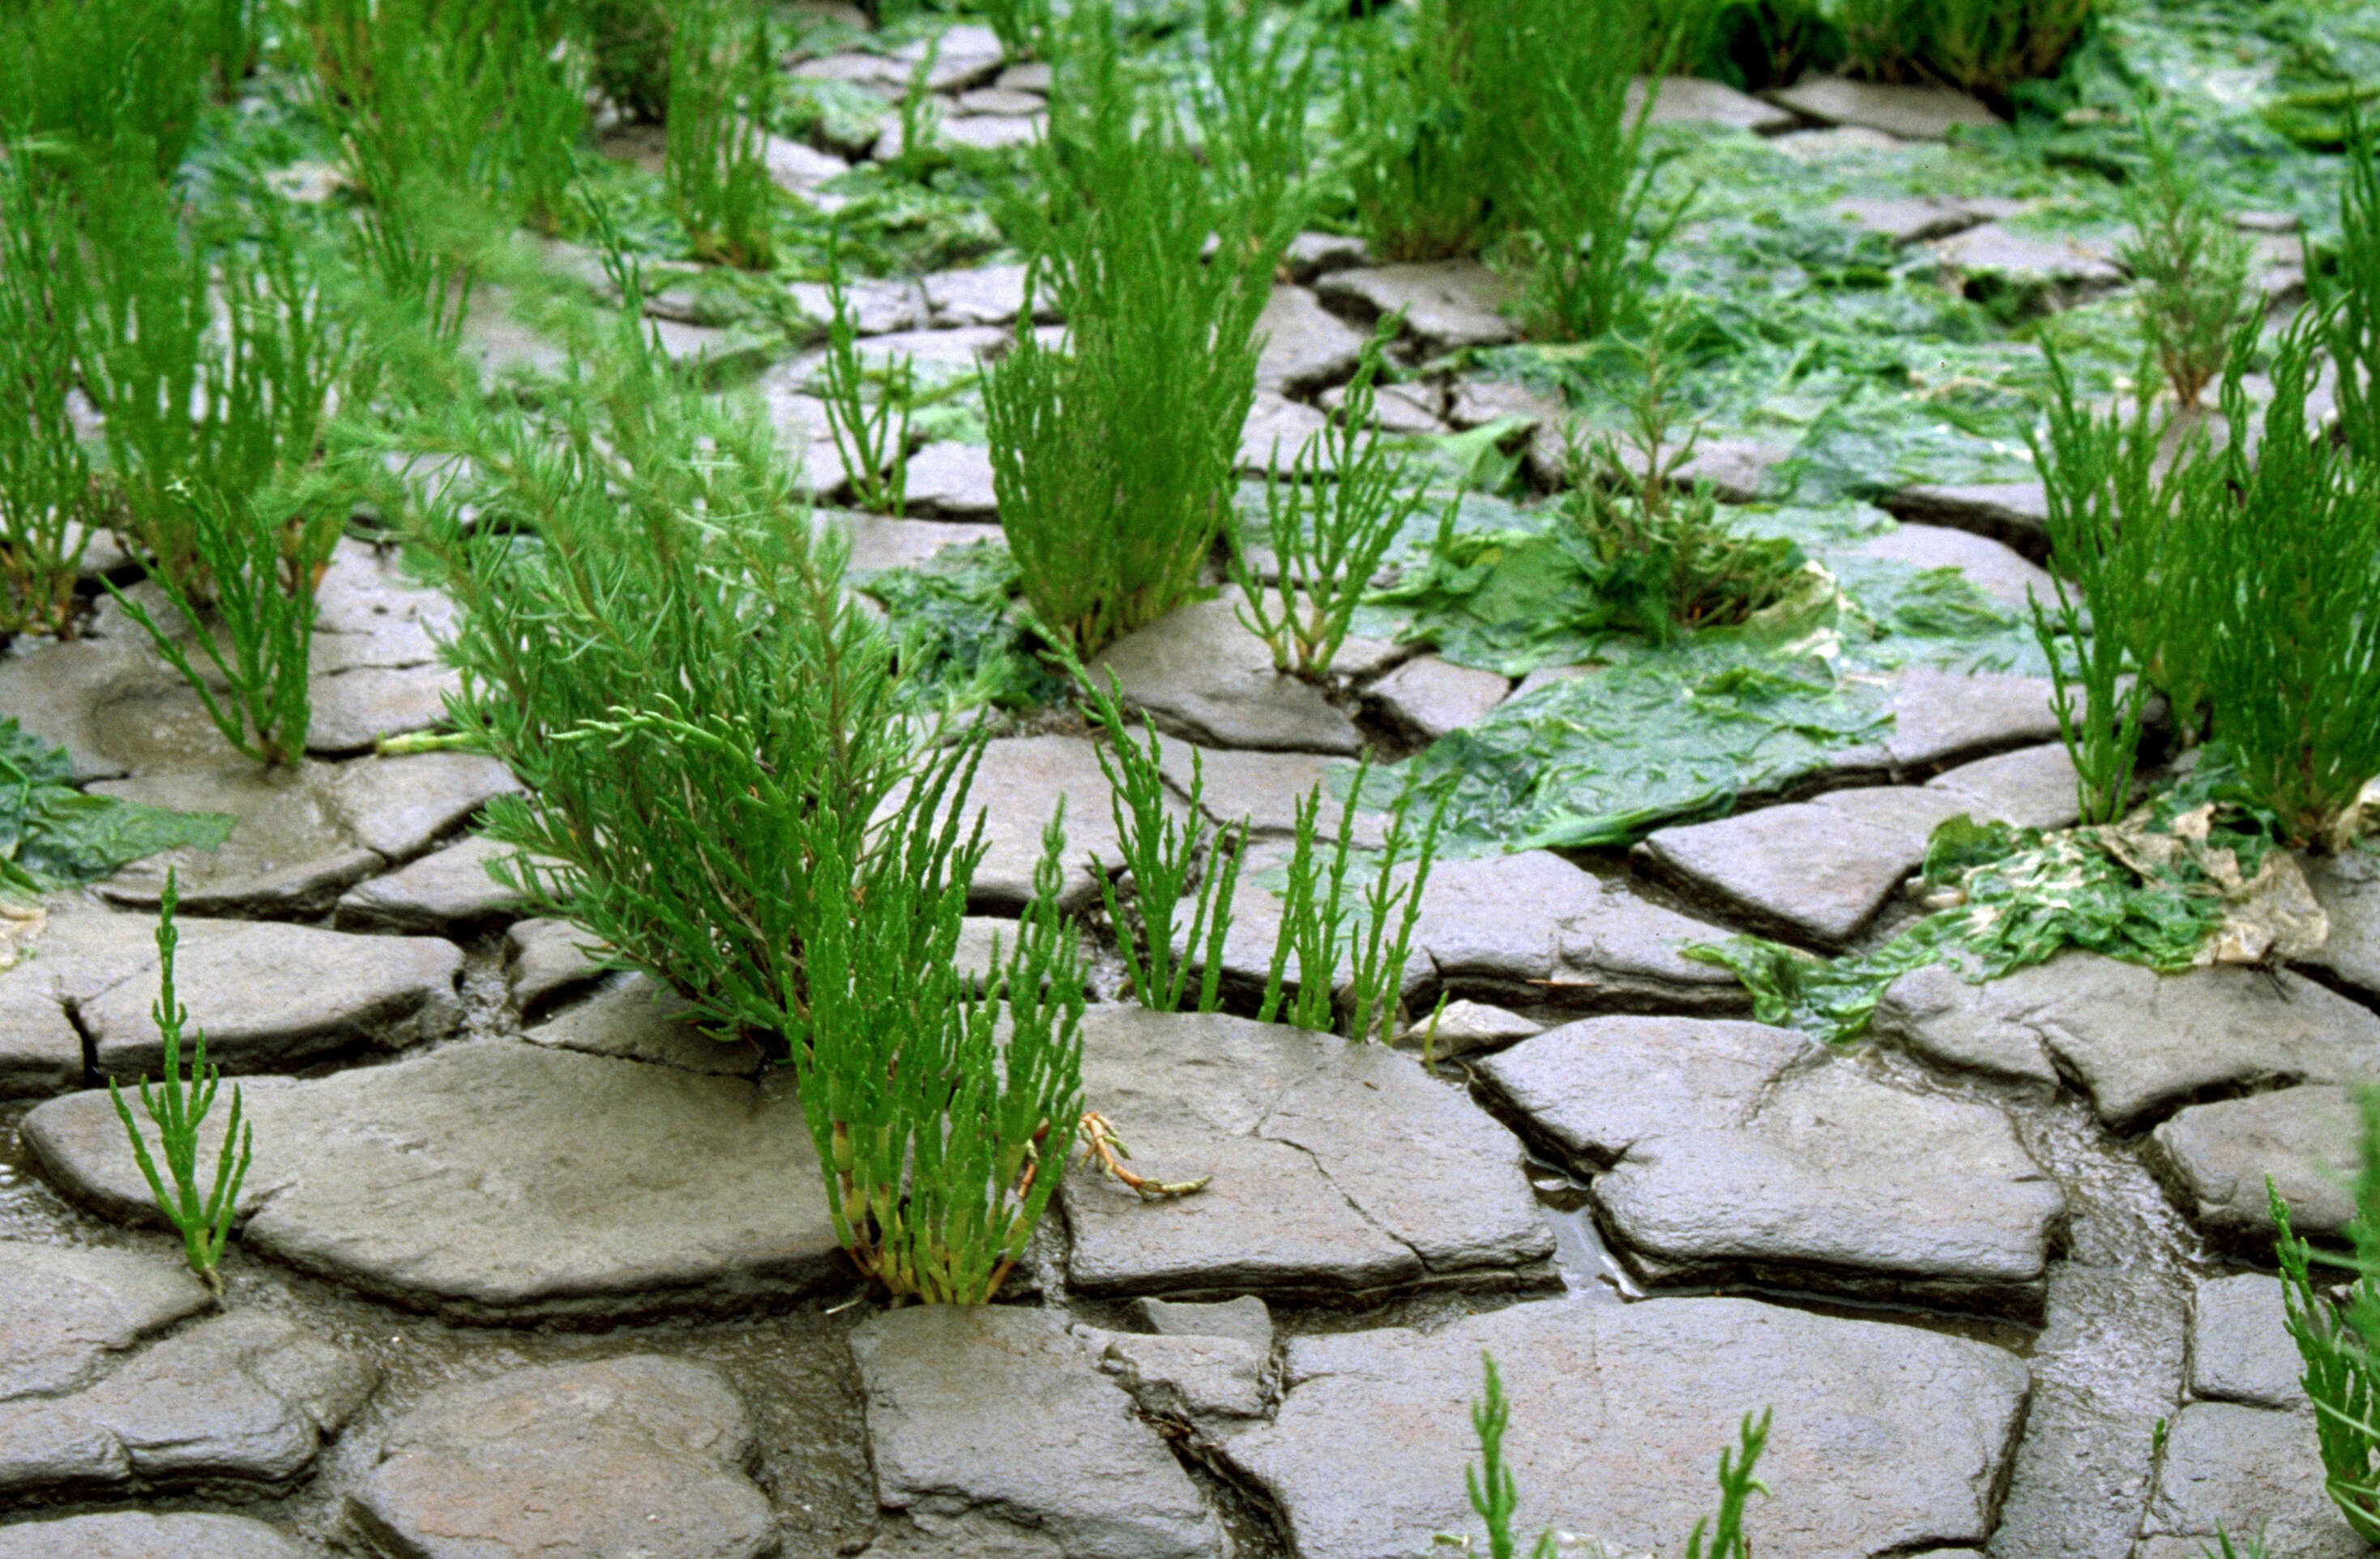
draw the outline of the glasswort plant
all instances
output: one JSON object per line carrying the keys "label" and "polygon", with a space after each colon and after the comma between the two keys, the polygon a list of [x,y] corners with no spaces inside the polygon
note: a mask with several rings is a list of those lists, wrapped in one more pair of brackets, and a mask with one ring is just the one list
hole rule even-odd
{"label": "glasswort plant", "polygon": [[2359,460],[2308,418],[2308,400],[2318,378],[2319,316],[2303,312],[2277,341],[2269,369],[2273,389],[2250,460],[2252,417],[2238,352],[2223,383],[2222,405],[2231,435],[2223,457],[2224,480],[2204,492],[2195,534],[2205,538],[2206,552],[2193,563],[2218,575],[2218,609],[2208,623],[2205,662],[2215,733],[2229,744],[2253,792],[2277,814],[2284,838],[2300,848],[2343,848],[2331,835],[2365,783],[2380,773],[2380,615],[2370,609],[2380,594],[2380,549],[2374,548],[2374,514],[2380,509],[2380,468]]}
{"label": "glasswort plant", "polygon": [[72,298],[58,280],[62,246],[76,242],[62,196],[41,188],[25,163],[32,152],[19,145],[0,166],[0,633],[37,631],[69,636],[76,624],[75,585],[98,513],[88,462],[68,409],[68,394],[77,385]]}
{"label": "glasswort plant", "polygon": [[2350,99],[2348,164],[2340,196],[2340,249],[2335,276],[2315,279],[2324,345],[2337,369],[2336,392],[2341,433],[2350,448],[2366,464],[2380,464],[2380,126],[2365,122]]}
{"label": "glasswort plant", "polygon": [[2234,336],[2260,302],[2248,283],[2253,248],[2230,224],[2222,209],[2184,172],[2174,141],[2174,129],[2143,103],[2139,116],[2146,161],[2146,175],[2127,187],[2126,201],[2133,235],[2119,249],[2119,258],[2136,279],[2135,297],[2142,331],[2180,406],[2195,406],[2205,385],[2219,377]]}
{"label": "glasswort plant", "polygon": [[203,1031],[191,1034],[193,1049],[187,1079],[182,1071],[181,1039],[188,1014],[176,998],[174,959],[179,935],[173,922],[178,896],[176,875],[170,868],[161,899],[156,940],[160,959],[159,996],[151,1011],[163,1045],[162,1079],[153,1093],[145,1077],[138,1084],[142,1109],[157,1130],[166,1173],[162,1176],[141,1129],[113,1078],[108,1081],[110,1097],[126,1131],[137,1163],[162,1215],[183,1238],[187,1262],[219,1301],[225,1290],[219,1268],[242,1184],[252,1159],[252,1127],[244,1122],[241,1092],[236,1083],[211,1188],[201,1196],[196,1177],[199,1133],[219,1093],[220,1070],[208,1063]]}
{"label": "glasswort plant", "polygon": [[[237,752],[266,766],[295,765],[303,757],[310,719],[309,683],[317,581],[341,532],[342,513],[310,495],[232,498],[210,489],[178,484],[168,496],[187,511],[186,529],[197,570],[212,585],[212,618],[171,573],[151,574],[188,632],[179,636],[159,622],[146,608],[103,577],[103,587],[149,634],[159,651],[196,692],[213,724]],[[212,681],[190,657],[192,641],[215,674]],[[213,631],[219,623],[228,654]],[[214,680],[228,691],[218,698]]]}
{"label": "glasswort plant", "polygon": [[1056,641],[1083,657],[1172,610],[1194,587],[1225,523],[1241,432],[1256,393],[1256,320],[1267,299],[1279,249],[1222,246],[1210,264],[1202,256],[1209,236],[1250,229],[1183,145],[1172,111],[1136,90],[1125,73],[1110,6],[1080,5],[1068,16],[1049,133],[1037,152],[1038,189],[1033,201],[1008,213],[1032,260],[1029,286],[1047,289],[1070,325],[1064,346],[1043,346],[1022,313],[1012,350],[984,372],[983,390],[1000,515],[1035,614]]}
{"label": "glasswort plant", "polygon": [[831,432],[856,503],[863,510],[900,517],[905,514],[910,417],[915,392],[914,364],[906,355],[886,364],[875,408],[868,407],[864,388],[868,376],[856,344],[856,332],[839,263],[831,267],[827,286],[831,311],[823,397]]}
{"label": "glasswort plant", "polygon": [[[2345,1259],[2324,1256],[2294,1233],[2288,1206],[2268,1180],[2268,1202],[2277,1231],[2276,1251],[2284,1287],[2288,1327],[2304,1365],[2301,1384],[2315,1410],[2315,1424],[2327,1492],[2350,1528],[2366,1541],[2380,1541],[2380,1364],[2373,1350],[2380,1335],[2380,1096],[2368,1087],[2359,1095],[2361,1165],[2354,1187],[2357,1212],[2346,1229],[2354,1252]],[[2347,1266],[2355,1278],[2344,1307],[2334,1304],[2314,1284],[2311,1270],[2316,1262]]]}
{"label": "glasswort plant", "polygon": [[1425,500],[1418,484],[1408,485],[1409,464],[1386,453],[1374,412],[1382,344],[1395,330],[1394,317],[1368,349],[1346,393],[1338,422],[1308,438],[1285,477],[1276,455],[1268,469],[1266,488],[1269,535],[1278,576],[1269,588],[1248,564],[1235,531],[1229,534],[1231,575],[1243,595],[1240,622],[1268,644],[1276,670],[1316,678],[1328,672],[1351,627],[1354,612],[1401,530]]}
{"label": "glasswort plant", "polygon": [[[1212,835],[1203,809],[1203,763],[1193,749],[1193,778],[1186,811],[1177,819],[1162,778],[1160,743],[1153,727],[1147,730],[1145,748],[1125,731],[1111,672],[1104,690],[1083,675],[1095,717],[1109,739],[1095,753],[1111,788],[1112,814],[1123,859],[1132,877],[1138,934],[1126,925],[1111,873],[1101,864],[1098,879],[1104,908],[1118,937],[1134,996],[1147,1008],[1166,1013],[1181,1009],[1193,962],[1202,967],[1196,1010],[1208,1013],[1218,1008],[1222,960],[1247,828]],[[1177,955],[1176,918],[1195,873],[1199,880]]]}
{"label": "glasswort plant", "polygon": [[687,233],[693,258],[749,270],[766,270],[774,260],[776,189],[766,164],[765,145],[775,66],[768,47],[765,21],[755,16],[747,42],[738,46],[723,0],[698,0],[680,9],[672,33],[664,176],[674,208]]}
{"label": "glasswort plant", "polygon": [[[1294,840],[1282,899],[1281,918],[1257,1018],[1270,1022],[1281,1010],[1288,963],[1295,957],[1297,982],[1285,1021],[1310,1030],[1328,1033],[1339,1025],[1339,971],[1348,969],[1345,1033],[1354,1041],[1386,1040],[1393,1033],[1415,930],[1434,859],[1444,807],[1434,808],[1415,840],[1411,830],[1412,789],[1399,795],[1370,879],[1360,888],[1360,908],[1347,900],[1356,810],[1370,771],[1368,759],[1359,765],[1351,783],[1327,870],[1317,852],[1322,791],[1318,784],[1296,808]],[[1400,868],[1410,859],[1412,873],[1399,881]]]}

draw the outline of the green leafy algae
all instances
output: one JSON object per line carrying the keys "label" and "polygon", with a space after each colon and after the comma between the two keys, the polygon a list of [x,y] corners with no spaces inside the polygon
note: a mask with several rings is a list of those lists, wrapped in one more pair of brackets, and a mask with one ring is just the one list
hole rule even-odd
{"label": "green leafy algae", "polygon": [[1037,641],[1014,596],[1020,586],[1020,572],[1004,544],[984,541],[944,550],[920,567],[886,569],[869,575],[856,587],[883,605],[895,634],[904,683],[913,695],[931,706],[956,708],[987,705],[1014,710],[1041,707],[1062,698],[1068,685],[1034,653]]}
{"label": "green leafy algae", "polygon": [[1903,974],[1935,963],[1949,965],[1973,983],[1988,982],[2073,948],[2171,973],[2206,962],[2211,944],[2275,852],[2273,819],[2243,800],[2234,772],[2212,753],[2192,774],[2163,791],[2121,825],[2049,832],[1954,816],[1933,834],[1919,882],[1934,912],[1874,950],[1828,960],[1763,938],[1744,937],[1683,949],[1686,956],[1731,969],[1752,995],[1755,1020],[1844,1043],[1863,1035],[1885,990]]}
{"label": "green leafy algae", "polygon": [[1876,512],[1851,504],[1828,510],[1750,509],[1736,511],[1746,530],[1792,544],[1808,560],[1792,593],[1739,627],[1703,630],[1665,645],[1645,639],[1541,516],[1531,526],[1451,531],[1410,573],[1372,598],[1406,611],[1405,636],[1431,644],[1445,659],[1517,677],[1549,668],[1573,668],[1419,754],[1408,767],[1430,794],[1447,798],[1446,841],[1451,852],[1623,845],[1661,825],[1723,815],[1742,796],[1775,791],[1838,766],[1847,751],[1880,743],[1890,732],[1894,675],[1912,669],[2041,674],[2046,670],[2030,628],[1953,569],[1926,570],[1863,551],[1863,542],[1895,526]]}
{"label": "green leafy algae", "polygon": [[14,719],[0,720],[0,897],[21,900],[100,880],[128,864],[162,851],[188,847],[212,850],[227,838],[235,819],[224,815],[179,813],[130,801],[85,794],[72,786],[72,765],[65,752],[23,731]]}

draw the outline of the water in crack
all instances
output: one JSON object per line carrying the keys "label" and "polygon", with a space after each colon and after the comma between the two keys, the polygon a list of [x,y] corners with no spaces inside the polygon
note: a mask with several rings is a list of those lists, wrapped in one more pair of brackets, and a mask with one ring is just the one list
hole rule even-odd
{"label": "water in crack", "polygon": [[2128,1559],[2154,1476],[2153,1437],[2156,1420],[2173,1417],[2184,1385],[2190,1302],[2200,1281],[2223,1270],[2157,1186],[2135,1147],[2110,1140],[2082,1102],[2068,1096],[2051,1105],[2010,1109],[2027,1150],[2058,1180],[2069,1199],[2069,1251],[2050,1269],[2046,1323],[2033,1349],[2034,1393],[1989,1559]]}

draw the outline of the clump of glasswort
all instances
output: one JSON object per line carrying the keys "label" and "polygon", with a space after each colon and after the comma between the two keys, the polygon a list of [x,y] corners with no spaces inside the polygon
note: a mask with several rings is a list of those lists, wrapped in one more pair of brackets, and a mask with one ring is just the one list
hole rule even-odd
{"label": "clump of glasswort", "polygon": [[2004,106],[2015,84],[2051,76],[2081,39],[2100,8],[2099,0],[1842,0],[1833,17],[1842,34],[1850,73],[1883,81],[1942,81]]}
{"label": "clump of glasswort", "polygon": [[[1185,144],[1172,110],[1128,79],[1109,5],[1082,4],[1066,18],[1049,133],[1037,153],[1037,197],[1008,214],[1032,260],[1027,286],[1049,294],[1070,324],[1063,346],[1042,345],[1024,310],[1012,350],[983,375],[983,394],[1001,519],[1035,615],[1054,640],[1082,657],[1157,619],[1186,598],[1226,522],[1241,431],[1256,393],[1256,325],[1289,230],[1257,231],[1237,199],[1206,174]],[[1210,263],[1204,256],[1210,234],[1222,236]]]}
{"label": "clump of glasswort", "polygon": [[98,164],[79,174],[77,192],[84,219],[78,254],[59,252],[58,284],[72,306],[79,380],[103,417],[112,525],[152,573],[169,576],[196,601],[211,598],[214,584],[199,554],[198,511],[176,494],[182,485],[225,494],[250,494],[295,478],[316,463],[334,398],[357,393],[359,343],[355,326],[334,314],[319,284],[316,267],[277,206],[265,205],[263,238],[252,248],[220,250],[185,237],[172,196]]}
{"label": "clump of glasswort", "polygon": [[2282,836],[2298,847],[2344,848],[2333,835],[2365,784],[2380,772],[2380,617],[2370,607],[2380,595],[2380,549],[2374,548],[2374,515],[2380,511],[2380,466],[2360,459],[2311,420],[2307,403],[2319,376],[2320,315],[2302,312],[2276,343],[2269,369],[2273,391],[2259,425],[2252,417],[2238,353],[2227,375],[2221,397],[2230,440],[2222,455],[2223,481],[2206,483],[2193,536],[2204,539],[2189,562],[2215,574],[2218,610],[2194,630],[2209,635],[2204,659],[2214,732],[2229,744],[2254,795],[2276,813]]}
{"label": "clump of glasswort", "polygon": [[2310,274],[2321,307],[2323,345],[2337,368],[2336,395],[2341,433],[2350,449],[2366,464],[2380,464],[2380,127],[2365,123],[2350,99],[2348,168],[2340,197],[2340,246],[2335,275]]}
{"label": "clump of glasswort", "polygon": [[371,202],[374,223],[404,232],[384,240],[401,245],[425,243],[438,206],[461,196],[552,235],[566,212],[587,121],[588,58],[578,6],[526,0],[305,0],[301,12],[313,70],[314,106],[339,137],[343,168]]}
{"label": "clump of glasswort", "polygon": [[664,177],[674,207],[686,231],[693,258],[765,271],[774,260],[777,191],[767,169],[765,145],[775,65],[768,47],[765,21],[756,17],[747,39],[739,42],[731,30],[727,8],[718,0],[701,0],[680,10],[672,34]]}
{"label": "clump of glasswort", "polygon": [[[2103,820],[2126,804],[2143,683],[2166,695],[2185,740],[2204,730],[2227,743],[2253,802],[2274,815],[2277,834],[2296,848],[2335,849],[2361,789],[2380,771],[2380,624],[2365,608],[2380,585],[2371,517],[2380,501],[2380,470],[2312,423],[2307,411],[2333,307],[2304,309],[2274,344],[2269,369],[2274,393],[2258,416],[2243,383],[2257,322],[2243,323],[2229,353],[2221,398],[2228,441],[2218,454],[2202,438],[2185,441],[2168,462],[2160,450],[2166,432],[2142,410],[2130,420],[2080,411],[2054,355],[2049,438],[2036,451],[2048,495],[2054,565],[2079,586],[2080,602],[2061,593],[2056,626],[2041,613],[2042,638],[2059,677],[2070,745],[2082,776],[2085,814]],[[2070,656],[2084,698],[2078,715],[2066,690]]]}
{"label": "clump of glasswort", "polygon": [[1639,308],[1650,262],[1683,216],[1684,204],[1646,220],[1652,175],[1642,156],[1658,81],[1631,107],[1630,79],[1652,58],[1657,79],[1673,56],[1680,29],[1637,0],[1493,0],[1475,5],[1420,0],[1402,30],[1382,18],[1349,26],[1340,116],[1348,179],[1370,239],[1389,259],[1417,260],[1467,254],[1500,242],[1529,283],[1526,310],[1536,332],[1572,339],[1599,335]]}
{"label": "clump of glasswort", "polygon": [[[422,538],[464,614],[447,653],[463,675],[452,715],[471,742],[508,762],[531,789],[488,809],[484,833],[519,852],[498,876],[680,993],[715,1033],[756,1035],[795,1070],[840,1238],[856,1263],[898,1295],[965,1304],[987,1301],[1022,1250],[1071,1150],[1080,1113],[1081,971],[1071,931],[1056,912],[1059,834],[1047,836],[1036,904],[980,993],[970,997],[953,966],[967,887],[983,846],[961,823],[982,732],[945,733],[915,721],[884,627],[845,589],[840,533],[813,525],[760,417],[708,402],[644,332],[641,278],[614,253],[609,264],[626,305],[604,332],[582,333],[578,371],[552,386],[536,427],[494,404],[445,402],[405,433],[409,446],[463,456],[475,475],[432,508]],[[466,521],[464,504],[509,522],[508,536]]]}
{"label": "clump of glasswort", "polygon": [[31,154],[20,145],[0,167],[0,633],[43,632],[69,637],[77,627],[75,588],[84,553],[102,511],[86,455],[67,406],[77,373],[71,303],[56,281],[61,245],[76,242],[62,197],[41,188],[26,164]]}
{"label": "clump of glasswort", "polygon": [[224,1291],[219,1267],[242,1183],[252,1160],[252,1128],[243,1121],[241,1092],[236,1084],[211,1187],[202,1197],[197,1181],[198,1138],[219,1092],[220,1071],[207,1062],[204,1032],[192,1033],[193,1052],[187,1079],[182,1070],[181,1040],[188,1015],[176,997],[175,978],[176,879],[170,868],[161,900],[156,939],[160,961],[160,994],[151,1011],[163,1045],[162,1080],[153,1092],[144,1076],[138,1088],[142,1108],[157,1130],[166,1171],[162,1176],[141,1129],[112,1077],[108,1083],[111,1099],[128,1135],[136,1161],[163,1216],[183,1238],[187,1262],[219,1300]]}

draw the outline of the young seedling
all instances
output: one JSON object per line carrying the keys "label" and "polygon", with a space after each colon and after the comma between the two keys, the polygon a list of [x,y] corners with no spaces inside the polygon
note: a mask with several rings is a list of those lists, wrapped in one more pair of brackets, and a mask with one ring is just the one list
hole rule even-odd
{"label": "young seedling", "polygon": [[1408,463],[1386,454],[1374,414],[1382,337],[1377,337],[1347,391],[1339,423],[1308,438],[1285,477],[1275,455],[1266,477],[1268,528],[1278,574],[1269,587],[1250,567],[1232,532],[1230,571],[1244,598],[1239,620],[1268,645],[1277,670],[1311,678],[1325,675],[1347,635],[1355,608],[1402,527],[1425,501],[1418,484],[1408,484]]}
{"label": "young seedling", "polygon": [[[1751,1559],[1752,1549],[1742,1523],[1743,1509],[1752,1493],[1770,1493],[1755,1476],[1755,1468],[1768,1439],[1774,1409],[1764,1409],[1756,1422],[1748,1411],[1740,1423],[1738,1446],[1720,1452],[1717,1478],[1721,1500],[1715,1517],[1699,1518],[1690,1536],[1685,1559]],[[1706,1530],[1710,1541],[1705,1547]]]}
{"label": "young seedling", "polygon": [[[1518,1482],[1504,1459],[1503,1442],[1510,1427],[1511,1410],[1494,1358],[1483,1349],[1484,1396],[1472,1405],[1471,1419],[1481,1461],[1465,1469],[1466,1488],[1473,1509],[1485,1525],[1490,1559],[1512,1559],[1517,1544],[1512,1524],[1518,1505]],[[1756,1421],[1748,1412],[1740,1424],[1738,1445],[1720,1452],[1718,1476],[1720,1502],[1717,1516],[1699,1518],[1689,1538],[1684,1559],[1751,1559],[1752,1549],[1742,1528],[1742,1511],[1752,1493],[1768,1493],[1754,1473],[1769,1434],[1772,1412],[1765,1409]],[[1530,1552],[1531,1559],[1553,1559],[1561,1550],[1550,1530],[1542,1532]],[[1440,1543],[1471,1551],[1470,1539],[1439,1538]]]}
{"label": "young seedling", "polygon": [[886,364],[874,406],[870,408],[865,390],[868,375],[856,344],[857,334],[839,264],[832,264],[827,284],[831,313],[825,366],[825,404],[832,435],[856,504],[865,511],[900,517],[905,514],[906,465],[915,381],[913,359],[905,355]]}
{"label": "young seedling", "polygon": [[155,937],[160,958],[160,995],[151,1012],[163,1044],[163,1078],[153,1093],[145,1077],[138,1083],[141,1107],[157,1130],[166,1171],[162,1177],[142,1130],[112,1077],[108,1083],[111,1099],[128,1135],[136,1161],[162,1215],[183,1238],[187,1262],[220,1302],[224,1292],[220,1263],[244,1178],[252,1160],[252,1127],[244,1121],[241,1091],[236,1084],[211,1187],[202,1197],[196,1178],[199,1134],[219,1092],[219,1070],[208,1064],[203,1031],[192,1033],[193,1052],[187,1079],[182,1071],[181,1041],[188,1012],[176,1000],[174,961],[178,934],[173,921],[178,897],[176,875],[170,868],[160,901],[160,919]]}
{"label": "young seedling", "polygon": [[[1109,738],[1096,752],[1111,793],[1111,809],[1123,858],[1133,882],[1137,935],[1121,909],[1113,871],[1098,863],[1098,878],[1104,909],[1120,942],[1133,994],[1146,1007],[1163,1013],[1181,1009],[1193,963],[1202,966],[1196,1010],[1209,1013],[1219,1006],[1222,957],[1248,825],[1214,833],[1203,810],[1203,763],[1195,749],[1187,810],[1176,816],[1162,777],[1160,743],[1153,728],[1147,731],[1145,747],[1123,726],[1111,672],[1104,690],[1084,675],[1094,716]],[[1191,913],[1177,955],[1174,932],[1186,898]],[[1198,879],[1193,899],[1190,885],[1195,874]]]}
{"label": "young seedling", "polygon": [[[187,484],[175,487],[170,497],[188,511],[187,530],[194,563],[213,586],[212,614],[168,571],[151,574],[188,632],[177,636],[145,608],[103,577],[103,585],[197,694],[217,729],[240,754],[268,766],[295,765],[303,757],[310,719],[309,683],[316,584],[341,531],[337,510],[318,504],[259,507],[272,499],[236,499]],[[209,677],[190,657],[193,642],[214,674]]]}
{"label": "young seedling", "polygon": [[1736,624],[1782,598],[1803,562],[1789,540],[1742,534],[1726,519],[1706,483],[1682,490],[1681,475],[1699,439],[1699,423],[1672,442],[1687,306],[1673,294],[1655,317],[1642,340],[1623,342],[1642,377],[1623,433],[1600,437],[1584,450],[1572,440],[1569,460],[1571,481],[1562,503],[1582,569],[1624,620],[1659,642],[1698,628]]}
{"label": "young seedling", "polygon": [[2234,335],[2257,308],[2258,300],[2249,281],[2252,247],[2229,223],[2224,211],[2186,172],[2174,144],[2174,127],[2143,102],[2138,119],[2146,158],[2145,175],[2128,187],[2126,203],[2133,235],[2119,250],[2119,258],[2135,277],[2135,301],[2142,332],[2180,406],[2195,407],[2204,388],[2220,376]]}
{"label": "young seedling", "polygon": [[[1483,1350],[1482,1358],[1485,1379],[1483,1397],[1472,1405],[1471,1420],[1480,1451],[1479,1467],[1465,1468],[1466,1488],[1472,1506],[1486,1526],[1491,1559],[1512,1559],[1516,1543],[1512,1523],[1518,1505],[1517,1480],[1503,1461],[1502,1444],[1510,1423],[1510,1408],[1494,1358]],[[1533,1559],[1552,1559],[1558,1550],[1553,1533],[1544,1530],[1532,1550]]]}

